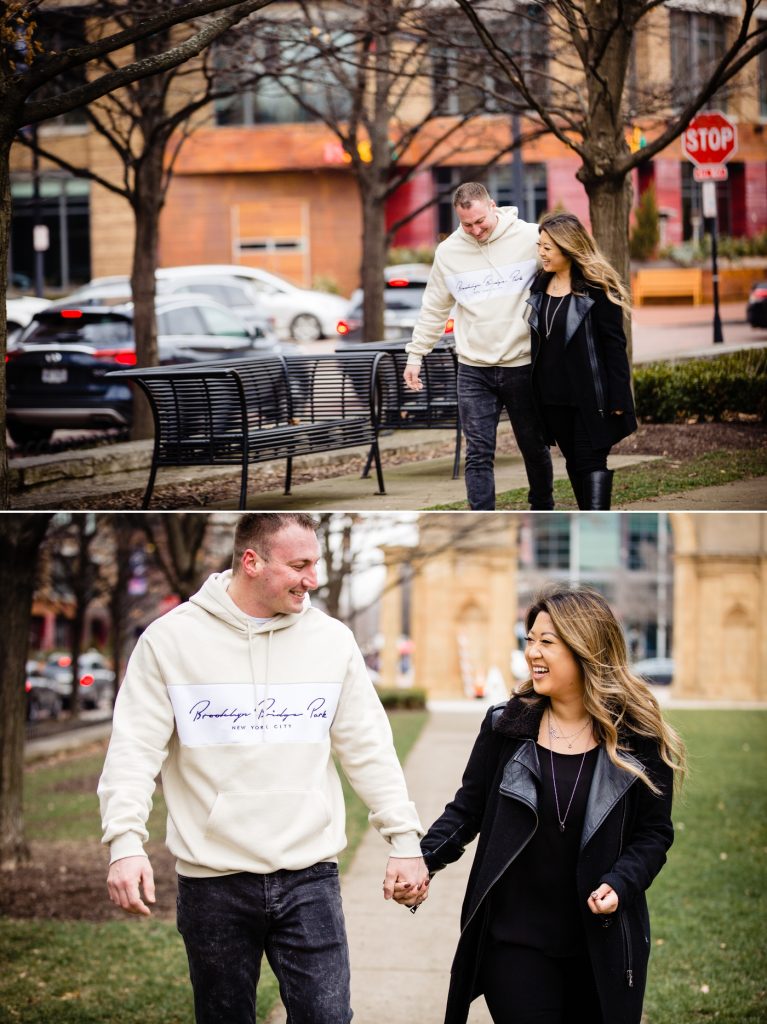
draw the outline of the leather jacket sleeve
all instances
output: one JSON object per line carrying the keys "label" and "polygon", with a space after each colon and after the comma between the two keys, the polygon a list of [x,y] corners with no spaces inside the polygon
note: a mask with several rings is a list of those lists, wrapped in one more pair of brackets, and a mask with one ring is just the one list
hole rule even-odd
{"label": "leather jacket sleeve", "polygon": [[633,400],[631,392],[631,377],[627,354],[627,344],[623,324],[623,310],[609,300],[602,289],[594,290],[595,304],[592,310],[592,321],[607,379],[609,406],[609,412],[619,409],[624,412],[633,408]]}
{"label": "leather jacket sleeve", "polygon": [[454,798],[445,808],[442,814],[433,824],[421,842],[421,847],[429,872],[433,873],[458,860],[467,846],[479,832],[497,760],[498,741],[492,730],[492,708],[486,715],[464,771],[461,785]]}
{"label": "leather jacket sleeve", "polygon": [[647,744],[648,749],[635,752],[646,767],[650,777],[661,792],[657,796],[640,779],[633,787],[636,800],[636,805],[622,851],[612,868],[600,881],[611,886],[618,896],[622,908],[628,906],[647,889],[666,861],[666,854],[673,842],[674,832],[671,816],[673,781],[673,770],[661,759],[656,746]]}

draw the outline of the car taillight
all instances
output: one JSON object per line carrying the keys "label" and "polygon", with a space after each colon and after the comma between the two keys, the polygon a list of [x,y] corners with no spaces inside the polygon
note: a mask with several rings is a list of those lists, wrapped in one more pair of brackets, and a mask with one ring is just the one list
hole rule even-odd
{"label": "car taillight", "polygon": [[350,325],[341,319],[337,324],[336,329],[337,333],[343,336],[349,333],[350,329]]}
{"label": "car taillight", "polygon": [[407,279],[401,278],[393,278],[395,279],[390,279],[387,283],[389,287],[407,287],[410,283]]}
{"label": "car taillight", "polygon": [[86,687],[92,686],[95,681],[93,675],[89,674],[85,674],[80,678],[79,682],[81,686]]}
{"label": "car taillight", "polygon": [[454,318],[450,317],[446,322],[445,326],[444,333],[448,334],[449,333],[453,333],[454,329]]}
{"label": "car taillight", "polygon": [[29,679],[25,679],[25,690],[27,693],[31,691],[32,687],[32,683]]}
{"label": "car taillight", "polygon": [[130,366],[136,365],[137,359],[135,350],[119,349],[98,349],[93,354],[95,358],[113,361],[121,365]]}
{"label": "car taillight", "polygon": [[21,350],[13,349],[15,350],[10,350],[6,352],[5,359],[6,363],[22,354]]}
{"label": "car taillight", "polygon": [[69,667],[72,663],[71,657],[66,655],[61,655],[57,660],[57,665],[60,667],[65,668]]}
{"label": "car taillight", "polygon": [[75,319],[82,318],[83,314],[82,310],[76,309],[64,309],[60,311],[61,317],[65,319]]}
{"label": "car taillight", "polygon": [[755,288],[751,293],[750,297],[751,301],[762,301],[767,299],[767,288],[763,288]]}

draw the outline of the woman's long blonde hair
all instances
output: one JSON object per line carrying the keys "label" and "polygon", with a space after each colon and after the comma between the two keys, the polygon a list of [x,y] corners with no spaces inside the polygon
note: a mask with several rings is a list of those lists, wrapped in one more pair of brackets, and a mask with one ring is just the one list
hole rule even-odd
{"label": "woman's long blonde hair", "polygon": [[[602,742],[611,761],[619,767],[637,776],[655,793],[659,792],[654,782],[634,764],[624,759],[621,733],[628,730],[657,742],[662,760],[674,770],[675,778],[681,781],[686,771],[685,746],[678,734],[664,721],[657,701],[645,682],[630,672],[624,634],[610,607],[600,594],[588,587],[556,585],[541,592],[527,613],[525,623],[529,633],[539,612],[548,613],[558,635],[575,657],[583,673],[585,710],[591,715],[595,737]],[[516,692],[519,696],[540,700],[530,679],[521,684]]]}
{"label": "woman's long blonde hair", "polygon": [[630,295],[618,274],[599,250],[593,238],[576,216],[570,213],[554,213],[544,216],[539,225],[539,233],[545,231],[565,256],[571,260],[577,270],[585,281],[602,288],[610,301],[619,306],[628,313],[631,307]]}

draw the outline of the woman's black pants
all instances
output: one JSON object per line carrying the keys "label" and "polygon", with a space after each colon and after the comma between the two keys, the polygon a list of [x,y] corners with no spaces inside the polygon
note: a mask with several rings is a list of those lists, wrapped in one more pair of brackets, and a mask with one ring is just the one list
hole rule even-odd
{"label": "woman's black pants", "polygon": [[611,447],[595,449],[591,444],[582,415],[577,407],[565,405],[544,405],[544,414],[546,425],[550,434],[554,436],[556,443],[565,459],[567,471],[579,508],[595,508],[587,495],[590,480],[594,474],[607,474],[607,459]]}
{"label": "woman's black pants", "polygon": [[489,940],[483,956],[480,978],[484,996],[494,1024],[604,1024],[593,974],[588,956],[554,957],[529,947]]}

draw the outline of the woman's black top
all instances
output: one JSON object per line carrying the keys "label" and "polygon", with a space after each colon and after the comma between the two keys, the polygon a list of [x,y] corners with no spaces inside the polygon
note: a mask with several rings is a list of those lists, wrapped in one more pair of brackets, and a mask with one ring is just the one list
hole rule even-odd
{"label": "woman's black top", "polygon": [[567,313],[570,301],[570,294],[559,297],[546,294],[543,299],[539,328],[541,343],[536,372],[540,387],[541,398],[545,404],[575,404],[565,366],[565,338]]}
{"label": "woman's black top", "polygon": [[564,831],[560,830],[559,822],[565,813],[575,786],[583,755],[553,753],[559,809],[558,818],[552,778],[552,753],[548,748],[536,745],[542,778],[537,829],[527,845],[506,871],[491,892],[490,934],[493,939],[534,948],[552,956],[570,956],[582,951],[583,940],[575,879],[580,840],[591,782],[597,758],[598,746],[587,752],[569,810],[566,814]]}

